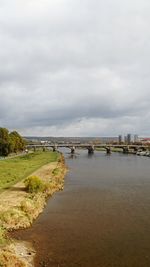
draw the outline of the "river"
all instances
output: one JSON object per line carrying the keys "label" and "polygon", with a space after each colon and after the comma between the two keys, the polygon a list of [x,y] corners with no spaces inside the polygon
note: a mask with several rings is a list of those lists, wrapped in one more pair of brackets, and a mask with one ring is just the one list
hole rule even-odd
{"label": "river", "polygon": [[115,153],[106,156],[105,152],[95,152],[93,156],[88,156],[87,151],[81,150],[73,157],[67,153],[64,153],[69,171],[65,178],[65,186],[63,191],[57,193],[50,199],[44,211],[38,218],[30,229],[21,230],[14,233],[15,238],[32,241],[37,252],[37,256],[35,262],[35,267],[136,267],[150,267],[150,158],[131,155],[125,155],[121,153]]}

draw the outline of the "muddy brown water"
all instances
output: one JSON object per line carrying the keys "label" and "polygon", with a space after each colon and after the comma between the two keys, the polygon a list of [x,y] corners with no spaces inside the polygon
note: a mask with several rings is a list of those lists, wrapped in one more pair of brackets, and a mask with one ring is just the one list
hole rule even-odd
{"label": "muddy brown water", "polygon": [[38,218],[30,229],[22,230],[13,233],[14,237],[32,242],[37,252],[37,256],[35,260],[35,267],[139,267],[150,267],[150,158],[114,153],[110,156],[106,156],[104,152],[95,152],[93,156],[89,157],[86,151],[78,151],[79,153],[72,158],[69,154],[65,153],[66,163],[69,167],[69,171],[65,178],[65,186],[64,191],[59,192],[49,199],[48,203],[44,211]]}

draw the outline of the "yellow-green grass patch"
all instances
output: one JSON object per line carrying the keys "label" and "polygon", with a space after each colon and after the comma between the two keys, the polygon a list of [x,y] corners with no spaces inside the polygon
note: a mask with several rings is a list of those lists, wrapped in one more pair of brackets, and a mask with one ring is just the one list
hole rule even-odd
{"label": "yellow-green grass patch", "polygon": [[46,151],[44,152],[38,151],[34,153],[30,153],[22,156],[4,160],[0,161],[0,189],[4,189],[8,188],[17,182],[25,178],[42,166],[51,162],[53,162],[57,161],[60,156],[61,155],[57,152]]}

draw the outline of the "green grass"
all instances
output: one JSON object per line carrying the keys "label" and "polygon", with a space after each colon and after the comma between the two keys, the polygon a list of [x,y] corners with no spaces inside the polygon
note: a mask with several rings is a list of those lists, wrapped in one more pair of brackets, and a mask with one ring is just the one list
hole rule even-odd
{"label": "green grass", "polygon": [[0,189],[4,189],[8,188],[17,182],[25,178],[42,166],[51,162],[56,162],[59,158],[59,153],[55,152],[48,151],[44,152],[38,151],[34,153],[32,153],[26,154],[26,155],[14,158],[4,160],[0,161]]}
{"label": "green grass", "polygon": [[112,150],[111,148],[112,152],[123,152],[123,149],[121,148],[112,148]]}

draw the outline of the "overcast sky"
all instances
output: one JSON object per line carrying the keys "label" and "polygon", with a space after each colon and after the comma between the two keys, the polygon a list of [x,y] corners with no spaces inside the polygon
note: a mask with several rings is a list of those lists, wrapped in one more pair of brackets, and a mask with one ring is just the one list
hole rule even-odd
{"label": "overcast sky", "polygon": [[150,0],[144,0],[26,0],[0,0],[0,126],[19,131],[22,135],[57,136],[115,136],[119,134],[136,133],[142,136],[150,136]]}

